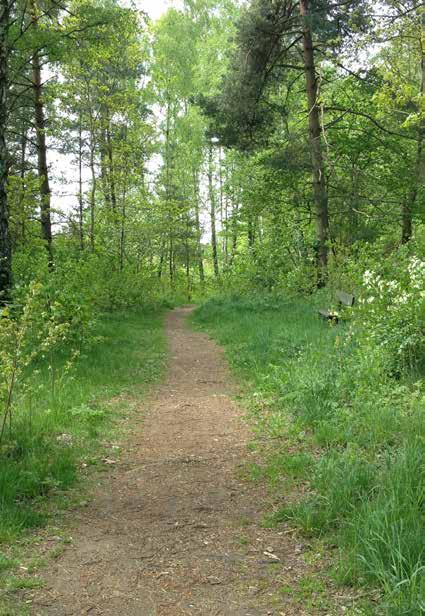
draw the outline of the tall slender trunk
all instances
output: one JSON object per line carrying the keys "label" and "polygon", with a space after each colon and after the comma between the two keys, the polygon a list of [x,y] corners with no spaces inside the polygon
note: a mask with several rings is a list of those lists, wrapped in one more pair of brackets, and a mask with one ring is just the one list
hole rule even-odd
{"label": "tall slender trunk", "polygon": [[123,201],[121,214],[121,218],[120,241],[120,250],[119,263],[120,271],[123,271],[124,267],[125,247],[125,231],[126,211],[125,198]]}
{"label": "tall slender trunk", "polygon": [[109,210],[111,206],[111,199],[109,182],[108,165],[107,159],[108,159],[107,147],[106,130],[101,130],[100,147],[100,175],[101,179],[102,191],[105,203],[105,204]]}
{"label": "tall slender trunk", "polygon": [[[33,55],[32,60],[33,88],[34,92],[34,109],[37,147],[38,173],[40,181],[41,211],[41,222],[42,236],[45,241],[48,254],[49,267],[53,267],[52,238],[51,207],[51,194],[49,182],[47,158],[46,125],[43,97],[43,88],[41,74],[41,63],[39,50],[36,50]],[[34,27],[37,27],[37,16],[35,3],[33,1],[32,6],[32,18]]]}
{"label": "tall slender trunk", "polygon": [[79,125],[78,160],[79,179],[78,204],[78,215],[79,235],[80,249],[83,250],[84,248],[83,220],[83,188],[82,169],[83,165],[82,161],[83,151],[82,126],[82,118],[80,112],[79,117]]}
{"label": "tall slender trunk", "polygon": [[189,217],[187,217],[186,231],[185,244],[185,265],[186,275],[187,295],[188,301],[191,302],[192,296],[192,287],[190,273],[190,263],[191,265],[190,252],[189,240],[190,232],[190,224]]}
{"label": "tall slender trunk", "polygon": [[[424,170],[424,162],[423,158],[424,152],[425,130],[425,114],[423,110],[419,109],[420,117],[417,138],[417,145],[415,162],[411,186],[408,194],[402,205],[402,235],[401,240],[404,245],[411,239],[413,232],[413,216],[416,204],[419,189],[423,180]],[[425,50],[422,42],[425,29],[425,9],[421,6],[418,10],[423,12],[420,16],[421,26],[420,25],[421,34],[419,45],[421,52],[420,70],[421,74],[420,83],[420,89],[421,99],[423,100],[425,96]]]}
{"label": "tall slender trunk", "polygon": [[174,259],[174,242],[173,235],[170,235],[169,242],[169,270],[170,284],[173,285],[174,281],[174,272],[175,268]]}
{"label": "tall slender trunk", "polygon": [[8,61],[9,57],[8,34],[10,19],[9,0],[1,0],[0,7],[0,306],[8,301],[12,282],[12,257],[11,242],[9,226],[9,211],[7,194],[8,162],[8,151],[6,141],[6,136],[8,112]]}
{"label": "tall slender trunk", "polygon": [[[229,258],[229,236],[228,232],[229,212],[229,199],[226,191],[224,194],[224,229],[223,227],[224,241],[223,247],[224,249],[224,264],[227,269]],[[226,181],[227,179],[227,173],[226,175]]]}
{"label": "tall slender trunk", "polygon": [[[119,170],[121,173],[122,190],[120,195],[121,201],[121,209],[119,222],[120,226],[119,253],[119,266],[121,272],[124,268],[124,262],[126,255],[126,233],[127,211],[127,203],[126,203],[128,187],[128,176],[125,172],[128,168],[128,164],[127,156],[125,156],[122,164]],[[124,143],[127,143],[127,127],[126,125],[122,136]],[[113,191],[115,196],[115,178],[114,176]],[[112,142],[111,145],[111,155],[112,153]],[[124,170],[124,174],[122,174],[122,168]]]}
{"label": "tall slender trunk", "polygon": [[161,280],[162,276],[163,269],[165,257],[165,242],[166,241],[162,240],[160,251],[160,255],[158,267],[157,274],[158,279]]}
{"label": "tall slender trunk", "polygon": [[121,216],[120,242],[120,255],[119,259],[120,271],[123,271],[124,267],[124,260],[126,252],[125,253],[126,231],[126,220],[127,212],[126,207],[127,185],[124,179],[124,184],[122,197]]}
{"label": "tall slender trunk", "polygon": [[96,195],[97,181],[95,167],[95,143],[94,128],[92,124],[91,128],[90,143],[90,162],[89,162],[91,174],[90,208],[90,247],[92,252],[96,251],[95,250],[95,217]]}
{"label": "tall slender trunk", "polygon": [[209,195],[210,205],[210,211],[211,233],[211,241],[214,273],[217,278],[219,275],[218,255],[217,248],[216,219],[216,197],[213,182],[213,145],[209,144],[208,178]]}
{"label": "tall slender trunk", "polygon": [[224,221],[224,205],[223,182],[223,170],[222,149],[220,144],[219,147],[219,192],[220,214],[220,220],[221,242],[221,246],[222,254],[225,255],[225,244]]}
{"label": "tall slender trunk", "polygon": [[231,217],[231,252],[229,260],[230,267],[233,263],[236,255],[237,248],[238,234],[238,225],[239,203],[239,194],[238,187],[233,183],[232,187],[231,202],[232,206]]}
{"label": "tall slender trunk", "polygon": [[248,234],[247,232],[248,238],[248,246],[252,253],[254,252],[255,242],[255,224],[253,215],[249,207],[248,209]]}
{"label": "tall slender trunk", "polygon": [[317,283],[319,287],[325,285],[327,274],[329,228],[328,205],[328,197],[325,178],[325,170],[321,143],[322,131],[318,101],[318,91],[311,22],[311,15],[309,7],[309,0],[300,0],[300,11],[303,21],[303,55],[308,106],[310,151],[313,175],[313,190],[316,214],[317,258]]}
{"label": "tall slender trunk", "polygon": [[417,187],[412,187],[407,196],[403,199],[401,216],[402,218],[402,229],[401,240],[402,244],[407,244],[410,240],[412,236],[413,232],[413,206],[416,200],[417,192]]}
{"label": "tall slender trunk", "polygon": [[25,181],[26,169],[26,160],[28,137],[28,130],[24,122],[23,122],[20,153],[20,161],[19,165],[20,169],[19,173],[21,182],[20,188],[19,211],[20,221],[19,219],[21,234],[21,240],[24,245],[26,239],[26,214],[25,209],[26,185]]}
{"label": "tall slender trunk", "polygon": [[199,178],[197,173],[194,169],[193,174],[194,203],[195,219],[197,242],[197,249],[198,269],[200,282],[204,283],[205,279],[204,266],[203,262],[202,235],[202,231],[200,221],[200,208],[199,185]]}
{"label": "tall slender trunk", "polygon": [[109,171],[109,183],[111,202],[112,209],[115,214],[117,210],[117,203],[115,183],[115,171],[114,166],[113,147],[111,135],[110,127],[109,124],[106,130],[107,148]]}
{"label": "tall slender trunk", "polygon": [[168,228],[168,265],[170,284],[173,285],[174,281],[175,264],[174,253],[174,221],[173,204],[172,202],[174,194],[171,184],[172,179],[171,168],[172,159],[171,158],[171,117],[172,109],[170,101],[167,99],[166,116],[165,145],[165,172],[166,177],[165,182],[165,198],[167,210]]}
{"label": "tall slender trunk", "polygon": [[235,258],[237,250],[238,232],[238,219],[239,207],[237,203],[233,206],[232,215],[232,246],[231,251],[230,264],[232,264]]}

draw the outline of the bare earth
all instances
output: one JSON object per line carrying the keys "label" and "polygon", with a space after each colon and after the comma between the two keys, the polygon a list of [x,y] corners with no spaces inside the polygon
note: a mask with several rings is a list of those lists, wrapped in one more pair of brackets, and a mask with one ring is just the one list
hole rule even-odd
{"label": "bare earth", "polygon": [[251,434],[242,419],[242,411],[231,398],[237,391],[228,373],[222,352],[206,335],[190,331],[184,321],[190,308],[174,310],[166,320],[171,356],[168,379],[144,405],[122,458],[99,484],[90,504],[73,514],[69,529],[74,541],[42,574],[46,585],[32,596],[32,614],[47,616],[96,615],[161,616],[199,615],[250,616],[316,614],[315,610],[292,605],[277,590],[283,586],[292,585],[306,572],[301,549],[291,532],[260,528],[266,499],[261,486],[243,479],[240,466],[252,459],[247,447]]}

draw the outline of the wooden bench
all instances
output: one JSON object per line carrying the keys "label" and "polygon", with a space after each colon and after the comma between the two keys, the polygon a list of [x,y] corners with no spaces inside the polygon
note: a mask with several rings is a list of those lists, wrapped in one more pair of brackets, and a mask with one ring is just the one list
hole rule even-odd
{"label": "wooden bench", "polygon": [[[355,303],[355,298],[353,295],[346,293],[342,291],[337,291],[335,295],[339,307],[353,307]],[[318,314],[324,319],[333,321],[334,323],[338,323],[339,319],[339,313],[333,310],[329,310],[321,309]]]}

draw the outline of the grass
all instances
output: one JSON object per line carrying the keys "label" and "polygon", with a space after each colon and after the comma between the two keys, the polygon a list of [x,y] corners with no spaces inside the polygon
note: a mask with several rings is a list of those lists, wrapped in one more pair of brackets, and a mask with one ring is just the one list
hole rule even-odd
{"label": "grass", "polygon": [[[100,341],[84,351],[71,376],[59,381],[53,393],[48,370],[41,368],[31,389],[31,395],[19,398],[12,425],[0,451],[0,543],[9,544],[22,536],[25,531],[45,523],[49,513],[48,504],[52,497],[62,494],[78,479],[81,467],[96,463],[101,439],[106,437],[119,418],[126,403],[111,404],[111,399],[127,391],[138,397],[145,392],[148,386],[160,377],[163,372],[165,343],[162,328],[162,317],[149,312],[142,313],[134,311],[104,315],[97,323],[95,332]],[[0,571],[7,569],[8,559],[0,554]]]}
{"label": "grass", "polygon": [[[162,326],[162,315],[147,311],[141,312],[132,311],[105,315],[98,320],[95,333],[99,341],[84,352],[70,377],[59,379],[53,392],[48,370],[42,365],[31,390],[31,396],[21,397],[15,413],[12,428],[0,452],[0,616],[24,615],[24,606],[15,606],[14,594],[22,590],[39,587],[42,581],[33,575],[46,563],[45,559],[34,558],[29,530],[46,524],[51,517],[63,508],[82,505],[79,491],[69,491],[79,478],[83,469],[100,463],[105,454],[105,439],[110,439],[118,429],[124,417],[134,409],[151,384],[158,380],[163,373],[165,354],[165,339]],[[60,543],[51,549],[48,556],[51,560],[59,557],[70,539],[59,536]],[[61,528],[54,528],[55,534],[61,535]],[[57,373],[62,368],[59,361]]]}
{"label": "grass", "polygon": [[[394,615],[425,613],[425,399],[421,387],[409,375],[393,377],[387,373],[380,358],[357,347],[356,340],[346,341],[347,325],[331,326],[317,317],[317,305],[320,299],[290,301],[264,296],[247,298],[220,298],[211,300],[198,309],[193,318],[195,326],[208,331],[225,347],[230,364],[245,386],[253,420],[262,440],[269,441],[264,464],[250,470],[255,479],[268,481],[273,490],[286,494],[281,508],[271,516],[274,525],[288,519],[310,536],[322,537],[329,545],[338,546],[341,556],[334,576],[340,583],[364,586],[371,595],[379,588],[380,600],[371,613]],[[293,485],[304,488],[287,495]]]}

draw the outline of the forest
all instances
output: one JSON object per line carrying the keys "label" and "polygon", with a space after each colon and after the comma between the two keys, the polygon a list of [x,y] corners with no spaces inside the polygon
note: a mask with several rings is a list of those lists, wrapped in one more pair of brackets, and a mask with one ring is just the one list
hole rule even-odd
{"label": "forest", "polygon": [[335,593],[352,593],[345,614],[425,615],[425,6],[421,0],[185,0],[167,3],[159,18],[150,17],[148,2],[119,0],[0,0],[0,615],[25,614],[14,605],[33,578],[19,574],[23,545],[50,522],[54,511],[64,509],[74,490],[105,457],[102,443],[119,432],[122,413],[131,415],[123,392],[144,392],[165,378],[170,354],[163,322],[172,309],[185,305],[195,306],[186,326],[208,335],[222,346],[232,374],[239,381],[257,456],[247,475],[272,495],[273,507],[264,502],[264,524],[276,530],[291,528],[320,555],[321,571],[309,592],[285,586],[277,602],[294,601],[297,609],[266,614],[337,614],[326,598],[329,583]]}

